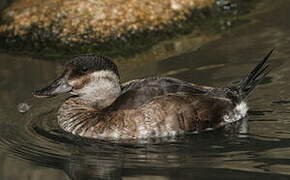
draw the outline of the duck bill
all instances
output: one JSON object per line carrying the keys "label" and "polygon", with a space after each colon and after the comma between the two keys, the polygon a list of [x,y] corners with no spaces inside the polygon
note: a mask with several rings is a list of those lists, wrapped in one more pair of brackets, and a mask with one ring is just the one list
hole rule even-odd
{"label": "duck bill", "polygon": [[34,97],[42,98],[46,98],[55,96],[61,93],[66,93],[71,91],[72,90],[72,86],[69,85],[64,77],[60,77],[54,81],[48,86],[39,90],[36,90],[33,94]]}

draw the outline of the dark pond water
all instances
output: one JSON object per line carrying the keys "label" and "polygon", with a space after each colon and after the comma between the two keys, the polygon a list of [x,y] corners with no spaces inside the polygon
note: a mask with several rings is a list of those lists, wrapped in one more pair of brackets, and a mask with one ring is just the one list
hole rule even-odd
{"label": "dark pond water", "polygon": [[[246,18],[244,24],[232,29],[221,37],[204,45],[197,49],[191,48],[184,54],[157,61],[150,61],[139,66],[127,61],[119,63],[122,75],[124,79],[156,75],[168,75],[189,81],[214,86],[224,86],[241,78],[272,48],[277,47],[271,58],[270,62],[273,69],[269,76],[248,100],[251,109],[248,118],[241,122],[241,126],[233,131],[222,130],[185,137],[174,142],[168,142],[144,144],[116,144],[108,142],[84,140],[61,132],[56,123],[55,112],[64,97],[44,100],[36,100],[31,98],[31,92],[55,78],[62,70],[63,65],[57,61],[47,61],[29,57],[0,54],[0,156],[0,180],[26,180],[101,179],[153,179],[157,180],[176,179],[290,179],[290,81],[288,77],[290,73],[290,1],[286,0],[271,1],[271,7],[262,4],[256,14]],[[17,112],[16,106],[21,102],[26,102],[33,106],[31,110],[24,114]],[[176,41],[172,41],[172,47],[176,46]]]}

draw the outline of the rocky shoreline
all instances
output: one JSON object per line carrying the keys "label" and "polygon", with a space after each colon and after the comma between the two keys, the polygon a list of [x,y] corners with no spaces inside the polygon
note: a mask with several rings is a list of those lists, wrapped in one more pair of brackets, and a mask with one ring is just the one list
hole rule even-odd
{"label": "rocky shoreline", "polygon": [[[138,37],[149,36],[155,36],[158,41],[160,34],[167,34],[177,30],[185,29],[182,23],[190,19],[192,25],[199,25],[202,20],[209,16],[215,16],[220,19],[224,14],[215,13],[217,8],[226,7],[234,9],[236,4],[228,0],[157,0],[153,1],[149,0],[112,0],[108,1],[98,0],[87,0],[83,1],[73,0],[49,0],[45,1],[39,0],[17,0],[1,13],[0,30],[0,46],[6,48],[13,48],[39,50],[48,49],[61,50],[73,52],[93,52],[101,46],[105,44],[106,48],[110,48],[111,42],[123,42],[118,46],[124,46],[128,40],[139,41]],[[151,43],[157,41],[154,39],[150,39]],[[243,1],[252,1],[250,0],[240,0]],[[189,29],[193,28],[190,25]]]}

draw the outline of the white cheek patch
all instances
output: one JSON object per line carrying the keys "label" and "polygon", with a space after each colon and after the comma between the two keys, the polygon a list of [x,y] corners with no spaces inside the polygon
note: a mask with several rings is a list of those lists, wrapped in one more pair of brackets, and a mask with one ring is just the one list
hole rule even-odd
{"label": "white cheek patch", "polygon": [[77,89],[77,88],[73,90],[72,94],[78,95],[82,98],[89,100],[94,100],[94,101],[98,100],[102,100],[113,97],[118,96],[121,90],[120,87],[119,77],[113,72],[108,70],[102,70],[86,75],[90,77],[87,77],[88,81],[80,79],[78,81],[77,79],[71,82],[72,85],[76,85],[76,86],[80,85],[77,83],[83,83],[85,84],[79,86],[82,88]]}
{"label": "white cheek patch", "polygon": [[104,78],[99,78],[97,79],[93,79],[87,84],[82,88],[79,91],[80,94],[86,96],[90,96],[91,98],[98,99],[104,99],[105,95],[111,94],[115,94],[116,90],[118,92],[120,91],[118,86],[114,85],[116,84]]}

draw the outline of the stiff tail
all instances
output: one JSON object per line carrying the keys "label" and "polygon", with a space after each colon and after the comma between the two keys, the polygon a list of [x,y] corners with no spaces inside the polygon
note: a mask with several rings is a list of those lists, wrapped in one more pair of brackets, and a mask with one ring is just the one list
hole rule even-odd
{"label": "stiff tail", "polygon": [[235,91],[238,92],[239,95],[241,99],[243,99],[247,97],[255,88],[266,76],[270,71],[269,64],[266,64],[267,61],[274,50],[274,47],[264,58],[249,74],[238,83],[238,85],[234,87]]}

